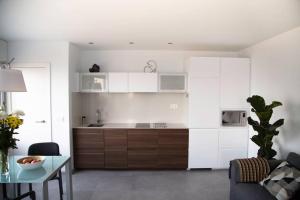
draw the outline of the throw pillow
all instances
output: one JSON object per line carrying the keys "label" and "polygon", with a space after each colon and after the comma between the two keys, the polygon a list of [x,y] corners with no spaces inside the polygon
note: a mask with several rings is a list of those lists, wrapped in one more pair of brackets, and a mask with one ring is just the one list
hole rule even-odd
{"label": "throw pillow", "polygon": [[259,183],[263,186],[277,199],[280,200],[287,200],[293,198],[293,197],[300,188],[300,171],[287,162],[285,161],[284,161],[275,169],[271,172],[269,176]]}

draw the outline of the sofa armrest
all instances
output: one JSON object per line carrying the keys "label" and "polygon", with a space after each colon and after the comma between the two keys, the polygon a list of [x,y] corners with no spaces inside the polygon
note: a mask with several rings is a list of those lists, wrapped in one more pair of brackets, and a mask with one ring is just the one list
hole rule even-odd
{"label": "sofa armrest", "polygon": [[236,184],[234,183],[238,183],[240,179],[240,169],[238,165],[237,160],[232,160],[231,162],[230,160],[230,165],[229,174],[230,182]]}

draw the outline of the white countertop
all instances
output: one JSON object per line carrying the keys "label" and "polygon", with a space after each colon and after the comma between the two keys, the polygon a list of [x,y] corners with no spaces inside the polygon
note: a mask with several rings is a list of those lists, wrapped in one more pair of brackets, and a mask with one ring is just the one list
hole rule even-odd
{"label": "white countertop", "polygon": [[156,128],[152,127],[148,128],[136,128],[136,124],[134,123],[104,123],[104,126],[100,127],[88,127],[87,125],[74,127],[75,128],[87,128],[98,129],[96,128],[103,129],[188,129],[186,125],[182,123],[167,123],[167,127],[165,128]]}

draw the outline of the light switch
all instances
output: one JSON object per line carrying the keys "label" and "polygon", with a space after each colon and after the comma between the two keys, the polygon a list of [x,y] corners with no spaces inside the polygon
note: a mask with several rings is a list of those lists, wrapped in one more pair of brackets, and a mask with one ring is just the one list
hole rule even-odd
{"label": "light switch", "polygon": [[170,104],[170,109],[174,110],[178,109],[178,104]]}

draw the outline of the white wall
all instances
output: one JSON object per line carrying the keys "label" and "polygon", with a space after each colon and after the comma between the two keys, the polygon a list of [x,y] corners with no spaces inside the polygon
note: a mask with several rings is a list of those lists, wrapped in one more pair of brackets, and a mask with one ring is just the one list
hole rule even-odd
{"label": "white wall", "polygon": [[0,63],[3,62],[7,61],[7,42],[3,40],[0,39]]}
{"label": "white wall", "polygon": [[50,63],[51,67],[51,92],[52,126],[52,135],[53,141],[59,143],[62,155],[70,155],[70,138],[69,133],[70,129],[69,112],[69,53],[69,42],[53,42],[55,41],[47,42],[35,42],[31,41],[21,42],[17,41],[15,42],[9,42],[8,47],[8,58],[16,57],[16,62],[46,62]]}
{"label": "white wall", "polygon": [[[81,94],[82,106],[82,113],[87,116],[87,121],[94,124],[96,120],[96,109],[101,109],[103,118],[106,122],[160,122],[187,123],[187,99],[185,94],[105,94],[100,95],[92,94]],[[192,51],[173,51],[151,50],[111,50],[103,51],[87,50],[81,52],[81,72],[87,72],[90,67],[95,63],[101,66],[101,71],[108,72],[116,72],[125,71],[129,72],[138,71],[143,71],[145,65],[148,60],[153,59],[158,63],[158,72],[184,72],[187,58],[194,56],[228,56],[233,57],[237,56],[237,52],[228,52]],[[178,109],[170,109],[170,104],[178,104]]]}
{"label": "white wall", "polygon": [[[284,33],[241,51],[241,55],[250,57],[252,63],[251,94],[257,94],[263,96],[269,104],[273,100],[277,100],[283,102],[283,107],[276,108],[272,119],[276,120],[280,118],[285,118],[285,123],[281,129],[280,127],[280,136],[274,140],[276,147],[279,151],[279,157],[286,157],[288,152],[293,151],[300,153],[300,94],[299,90],[300,86],[300,27]],[[249,156],[255,156],[257,150],[253,142],[250,140],[249,149]]]}

